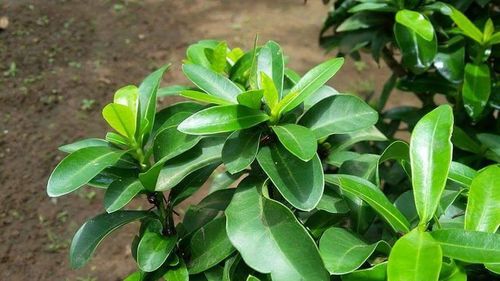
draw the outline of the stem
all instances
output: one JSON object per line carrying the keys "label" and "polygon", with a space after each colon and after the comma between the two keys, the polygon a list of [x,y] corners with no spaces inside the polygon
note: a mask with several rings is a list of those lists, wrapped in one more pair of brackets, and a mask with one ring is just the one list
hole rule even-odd
{"label": "stem", "polygon": [[433,218],[436,225],[438,229],[441,229],[442,228],[440,223],[439,220],[435,214],[433,217]]}
{"label": "stem", "polygon": [[397,77],[402,77],[407,75],[407,73],[405,69],[400,65],[398,61],[394,58],[393,53],[389,48],[385,47],[382,50],[382,57],[384,61],[391,70],[392,72],[396,74]]}

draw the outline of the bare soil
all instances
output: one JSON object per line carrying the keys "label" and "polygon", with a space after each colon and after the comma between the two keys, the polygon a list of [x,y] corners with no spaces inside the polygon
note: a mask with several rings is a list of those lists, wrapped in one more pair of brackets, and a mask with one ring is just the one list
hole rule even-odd
{"label": "bare soil", "polygon": [[[187,82],[179,71],[186,47],[197,40],[209,38],[227,40],[231,46],[251,47],[256,33],[261,43],[273,39],[281,44],[289,58],[289,65],[301,73],[335,54],[326,54],[318,45],[317,37],[328,8],[317,0],[305,2],[300,0],[216,1],[198,0],[174,1],[148,0],[144,1],[78,0],[0,0],[0,17],[7,17],[8,25],[0,35],[0,280],[120,280],[134,269],[129,246],[137,226],[133,224],[114,234],[100,246],[91,262],[84,269],[72,270],[68,264],[68,248],[72,235],[85,220],[103,211],[101,190],[84,189],[72,195],[50,200],[45,191],[46,183],[51,171],[64,155],[56,150],[58,146],[85,137],[103,137],[107,129],[99,110],[110,101],[115,90],[126,84],[138,84],[144,76],[164,63],[173,62],[173,69],[165,76],[164,85]],[[387,70],[367,60],[365,65],[348,60],[345,66],[329,84],[340,90],[363,94],[379,90],[387,77]],[[403,98],[395,103],[407,103]],[[173,100],[165,100],[164,105]]]}

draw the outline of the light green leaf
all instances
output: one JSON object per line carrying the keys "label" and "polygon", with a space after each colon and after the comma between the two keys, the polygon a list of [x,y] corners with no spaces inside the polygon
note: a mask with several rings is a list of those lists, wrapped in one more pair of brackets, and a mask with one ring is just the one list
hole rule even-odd
{"label": "light green leaf", "polygon": [[447,257],[471,263],[500,263],[500,234],[474,231],[470,231],[459,229],[441,229],[430,232],[434,239],[440,244],[443,251],[443,255]]}
{"label": "light green leaf", "polygon": [[447,6],[452,10],[452,11],[450,15],[449,15],[456,25],[461,29],[464,34],[479,43],[482,43],[483,35],[481,31],[461,12],[457,9],[450,5]]}
{"label": "light green leaf", "polygon": [[390,251],[390,247],[384,240],[373,244],[368,244],[346,230],[342,228],[332,227],[325,231],[321,238],[319,245],[320,253],[326,267],[330,274],[341,275],[352,272],[361,266],[377,249],[387,253]]}
{"label": "light green leaf", "polygon": [[208,108],[200,111],[185,120],[178,126],[178,130],[184,133],[197,135],[223,133],[224,132],[230,132],[247,128],[252,127],[269,119],[269,116],[262,111],[253,109],[240,105],[229,105],[227,106],[217,106]]}
{"label": "light green leaf", "polygon": [[235,250],[232,245],[226,233],[226,217],[221,217],[214,220],[204,226],[195,232],[190,242],[191,256],[189,263],[187,264],[190,275],[202,272],[214,266],[229,256]]}
{"label": "light green leaf", "polygon": [[227,102],[237,103],[236,97],[243,91],[230,80],[225,77],[206,68],[202,66],[193,64],[186,64],[182,66],[184,74],[198,87],[208,94],[229,101]]}
{"label": "light green leaf", "polygon": [[164,279],[167,281],[189,281],[189,274],[186,266],[183,260],[184,259],[179,259],[179,264],[173,268],[169,268],[165,275],[164,274]]}
{"label": "light green leaf", "polygon": [[451,162],[449,173],[448,175],[448,179],[461,185],[466,188],[469,188],[471,184],[474,177],[476,176],[477,172],[473,169],[465,165],[458,162]]}
{"label": "light green leaf", "polygon": [[[260,89],[265,89],[271,85],[264,86],[262,83],[264,82],[262,76],[262,72],[269,78],[266,83],[272,82],[276,90],[276,96],[278,100],[282,97],[284,76],[284,63],[283,52],[281,48],[277,43],[273,41],[268,41],[264,47],[262,47],[257,58],[257,72],[259,75],[258,80]],[[267,101],[271,108],[274,108],[269,103],[269,101]]]}
{"label": "light green leaf", "polygon": [[317,142],[315,137],[312,131],[305,127],[299,125],[293,124],[286,124],[282,125],[274,126],[272,128],[276,134],[279,140],[288,151],[300,159],[304,161],[308,161],[312,159],[316,154],[317,148]]}
{"label": "light green leaf", "polygon": [[439,245],[428,232],[423,232],[415,229],[399,239],[393,247],[389,257],[387,269],[388,277],[388,281],[438,281],[442,263],[442,251]]}
{"label": "light green leaf", "polygon": [[468,230],[482,231],[486,232],[495,233],[500,225],[500,165],[491,165],[478,173],[473,179],[470,187],[465,218],[465,229]]}
{"label": "light green leaf", "polygon": [[105,106],[102,111],[102,115],[111,127],[124,136],[126,136],[129,140],[133,140],[135,135],[136,129],[136,119],[133,113],[129,107],[119,104],[112,103]]}
{"label": "light green leaf", "polygon": [[355,176],[336,174],[327,174],[325,177],[325,182],[336,185],[340,187],[342,191],[352,195],[358,197],[368,204],[391,226],[394,231],[405,233],[409,231],[409,223],[403,215],[387,198],[380,189],[370,182],[364,179]]}
{"label": "light green leaf", "polygon": [[424,16],[421,13],[414,11],[404,9],[397,12],[395,18],[397,22],[409,28],[418,34],[423,38],[428,41],[432,40],[434,36],[434,29],[431,22]]}
{"label": "light green leaf", "polygon": [[240,253],[246,264],[258,271],[264,273],[270,273],[273,281],[309,280],[322,281],[330,280],[325,269],[317,248],[314,241],[288,208],[276,201],[267,199],[260,195],[258,190],[263,183],[251,178],[246,178],[238,187],[231,203],[226,211],[227,221],[226,227],[229,238],[234,246]]}
{"label": "light green leaf", "polygon": [[480,64],[478,65],[470,63],[466,63],[464,81],[462,88],[462,95],[465,109],[469,116],[470,116],[474,119],[478,119],[486,106],[491,93],[491,86],[490,71],[487,64]]}
{"label": "light green leaf", "polygon": [[342,281],[386,281],[387,279],[387,262],[383,262],[375,265],[372,267],[365,269],[358,270],[348,274],[342,276]]}
{"label": "light green leaf", "polygon": [[80,149],[88,147],[102,146],[105,147],[109,146],[109,144],[106,140],[95,138],[86,138],[88,139],[83,139],[72,143],[61,146],[58,149],[63,152],[70,153],[72,153]]}
{"label": "light green leaf", "polygon": [[76,190],[77,189],[87,183],[106,168],[111,166],[118,162],[121,157],[127,152],[125,151],[117,150],[109,147],[97,146],[95,147],[89,147],[78,150],[65,157],[56,167],[53,171],[48,181],[47,190],[48,195],[52,197],[56,197],[64,195]]}
{"label": "light green leaf", "polygon": [[243,170],[250,166],[250,164],[254,161],[259,148],[261,132],[260,130],[252,129],[246,129],[244,130],[236,131],[230,135],[224,144],[222,151],[222,160],[230,173],[234,174]]}
{"label": "light green leaf", "polygon": [[89,220],[82,225],[73,238],[70,249],[70,263],[73,268],[79,268],[84,266],[90,258],[96,248],[100,243],[109,233],[128,223],[145,218],[151,215],[149,212],[143,211],[118,211],[110,214],[104,213],[99,215]]}
{"label": "light green leaf", "polygon": [[368,128],[375,124],[378,119],[378,113],[363,101],[357,97],[349,95],[333,95],[321,101],[308,110],[300,120],[300,124],[311,129],[315,133],[317,140],[333,134],[344,134]]}
{"label": "light green leaf", "polygon": [[420,219],[420,225],[426,225],[432,218],[437,209],[441,195],[444,189],[450,166],[452,157],[452,148],[451,137],[453,125],[453,116],[451,107],[448,105],[442,105],[425,115],[416,125],[411,136],[410,151],[412,182],[414,193],[415,203]]}
{"label": "light green leaf", "polygon": [[279,102],[280,97],[278,92],[275,86],[273,81],[266,73],[262,72],[260,75],[260,88],[264,90],[263,95],[265,101],[268,106],[271,110],[274,109]]}
{"label": "light green leaf", "polygon": [[129,178],[125,179],[119,179],[114,181],[106,190],[104,198],[104,204],[107,212],[110,213],[114,212],[122,208],[126,205],[144,188],[139,180],[135,178]]}
{"label": "light green leaf", "polygon": [[263,90],[252,90],[250,91],[244,92],[238,95],[237,97],[238,103],[245,106],[253,109],[257,109],[257,110],[261,108],[262,100],[264,92]]}
{"label": "light green leaf", "polygon": [[146,272],[152,272],[158,269],[166,261],[168,256],[175,246],[177,242],[177,236],[164,236],[158,233],[146,231],[143,235],[137,247],[137,263],[140,269]]}
{"label": "light green leaf", "polygon": [[133,114],[135,120],[136,120],[138,112],[138,101],[139,89],[134,85],[130,85],[120,88],[114,95],[114,103],[122,105],[129,107],[129,108]]}
{"label": "light green leaf", "polygon": [[281,144],[272,144],[274,145],[262,147],[257,155],[257,159],[261,167],[269,177],[278,190],[289,203],[300,210],[310,211],[317,205],[321,198],[324,189],[323,170],[320,159],[317,155],[307,162],[302,161],[289,152]]}
{"label": "light green leaf", "polygon": [[234,103],[224,99],[220,98],[216,96],[210,95],[199,91],[189,90],[184,90],[180,92],[180,96],[186,97],[186,98],[197,101],[211,104],[224,105],[229,105]]}
{"label": "light green leaf", "polygon": [[157,92],[157,98],[163,98],[165,97],[179,95],[182,91],[191,89],[190,87],[181,85],[174,85],[170,86],[164,87],[158,89]]}

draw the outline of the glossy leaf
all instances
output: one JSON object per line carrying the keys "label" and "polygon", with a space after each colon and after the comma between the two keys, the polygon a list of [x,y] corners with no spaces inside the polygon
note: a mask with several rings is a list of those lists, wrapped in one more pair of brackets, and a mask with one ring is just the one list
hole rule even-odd
{"label": "glossy leaf", "polygon": [[321,198],[324,189],[323,174],[323,170],[320,159],[317,155],[307,162],[302,161],[289,152],[280,144],[262,147],[257,155],[257,159],[260,165],[284,198],[293,206],[301,210],[307,211],[311,210],[317,205]]}
{"label": "glossy leaf", "polygon": [[449,5],[447,7],[451,8],[451,12],[449,16],[450,16],[457,26],[462,30],[465,35],[471,38],[477,42],[480,43],[482,42],[483,35],[481,31],[461,12],[457,9]]}
{"label": "glossy leaf", "polygon": [[474,119],[478,118],[484,110],[490,96],[491,88],[490,71],[488,65],[484,64],[476,65],[477,64],[468,63],[465,67],[465,72],[464,81],[462,89],[462,95],[465,109],[469,116],[470,116]]}
{"label": "glossy leaf", "polygon": [[151,272],[157,270],[166,261],[168,256],[175,246],[177,241],[177,236],[169,236],[167,237],[155,232],[150,232],[146,231],[143,235],[138,245],[137,250],[137,263],[140,269],[146,272]]}
{"label": "glossy leaf", "polygon": [[306,230],[297,220],[292,212],[279,202],[262,197],[258,190],[263,183],[251,178],[246,178],[238,187],[231,203],[226,211],[227,221],[226,227],[229,238],[234,246],[242,256],[246,264],[258,271],[264,273],[270,273],[273,281],[308,280],[324,281],[329,280],[328,274],[325,270],[322,261],[315,243]]}
{"label": "glossy leaf", "polygon": [[110,213],[114,212],[122,208],[126,205],[144,188],[139,180],[134,178],[129,178],[125,179],[119,179],[114,181],[107,189],[104,198],[104,204],[107,212]]}
{"label": "glossy leaf", "polygon": [[107,147],[98,146],[94,147],[89,147],[78,150],[65,157],[56,167],[53,171],[48,181],[47,190],[48,196],[55,197],[67,194],[77,189],[87,183],[93,178],[106,168],[115,164],[127,151],[123,151],[114,149]]}
{"label": "glossy leaf", "polygon": [[327,174],[325,177],[325,182],[336,185],[340,187],[342,191],[360,198],[367,203],[397,232],[401,232],[405,233],[409,231],[409,223],[403,215],[387,198],[380,189],[370,182],[364,179],[350,175],[332,174]]}
{"label": "glossy leaf", "polygon": [[272,79],[267,74],[263,73],[261,73],[260,84],[260,86],[263,90],[263,96],[266,103],[270,109],[271,109],[275,108],[278,103],[280,99],[280,97],[275,85]]}
{"label": "glossy leaf", "polygon": [[250,129],[246,129],[232,133],[225,142],[222,151],[222,159],[228,171],[233,174],[241,171],[247,168],[254,161],[259,148],[260,138],[261,134],[260,130]]}
{"label": "glossy leaf", "polygon": [[500,225],[500,165],[491,165],[478,173],[476,177],[473,178],[468,196],[468,200],[465,218],[465,229],[468,230],[482,231],[486,232],[495,233]]}
{"label": "glossy leaf", "polygon": [[333,88],[327,85],[325,85],[319,88],[319,89],[304,100],[304,110],[307,111],[312,107],[321,101],[331,96],[340,94],[339,93],[339,92]]}
{"label": "glossy leaf", "polygon": [[187,265],[190,274],[194,274],[202,272],[214,266],[229,256],[235,250],[232,245],[226,233],[226,220],[225,216],[212,221],[197,231],[191,239],[190,243],[191,255],[190,260]]}
{"label": "glossy leaf", "polygon": [[438,281],[442,262],[442,251],[440,246],[428,232],[422,232],[416,229],[397,240],[393,247],[389,257],[387,269],[388,277],[388,281],[419,281],[423,280],[434,281]]}
{"label": "glossy leaf", "polygon": [[143,211],[118,211],[110,214],[107,213],[101,214],[89,220],[82,225],[73,238],[70,249],[70,263],[73,268],[79,268],[85,265],[92,255],[95,249],[108,234],[120,227],[128,223],[148,217],[150,213]]}
{"label": "glossy leaf", "polygon": [[86,138],[88,139],[83,139],[72,143],[61,146],[58,149],[63,152],[70,153],[72,153],[83,148],[89,147],[102,146],[106,147],[110,144],[105,140],[96,138]]}
{"label": "glossy leaf", "polygon": [[183,260],[179,258],[179,264],[174,267],[169,269],[164,276],[165,281],[189,281],[189,274],[186,266]]}
{"label": "glossy leaf", "polygon": [[415,203],[420,219],[420,224],[424,225],[431,220],[435,213],[445,186],[452,157],[452,148],[451,137],[453,125],[453,116],[451,107],[448,105],[442,105],[427,114],[416,124],[411,137],[410,148],[410,152],[412,183],[415,199]]}
{"label": "glossy leaf", "polygon": [[228,100],[211,95],[202,92],[191,90],[184,90],[180,92],[180,96],[182,96],[192,100],[198,101],[211,104],[224,105],[229,105],[233,103],[229,101]]}
{"label": "glossy leaf", "polygon": [[230,105],[226,106],[217,106],[208,108],[198,112],[185,120],[178,126],[178,130],[184,133],[197,135],[221,133],[234,131],[252,127],[269,119],[269,116],[261,111],[238,105]]}
{"label": "glossy leaf", "polygon": [[243,91],[231,81],[225,77],[202,66],[193,64],[184,64],[183,67],[183,72],[197,87],[201,89],[208,94],[228,101],[228,102],[237,103],[236,97]]}
{"label": "glossy leaf", "polygon": [[458,83],[462,81],[464,76],[465,56],[465,47],[462,40],[452,44],[448,46],[440,46],[434,60],[434,65],[439,73],[449,81],[454,83]]}
{"label": "glossy leaf", "polygon": [[[257,58],[257,72],[259,75],[258,79],[259,85],[261,89],[267,89],[270,85],[265,86],[261,83],[268,83],[272,81],[275,88],[278,100],[282,97],[284,74],[284,63],[283,52],[280,46],[276,42],[270,41],[265,44],[264,48],[261,48],[259,54]],[[267,81],[264,81],[261,73],[263,73],[268,77]],[[270,105],[271,109],[273,107]]]}
{"label": "glossy leaf", "polygon": [[237,96],[238,103],[245,106],[253,109],[257,109],[257,110],[261,108],[264,91],[260,90],[253,90],[251,91],[243,92]]}
{"label": "glossy leaf", "polygon": [[444,256],[470,263],[500,263],[500,234],[464,230],[460,229],[441,229],[430,232],[433,237],[441,246]]}
{"label": "glossy leaf", "polygon": [[431,65],[437,52],[437,41],[435,35],[430,41],[425,39],[412,30],[398,23],[394,24],[394,33],[396,41],[402,53],[402,59],[403,65],[412,71],[413,73],[418,74],[422,73],[428,69]]}
{"label": "glossy leaf", "polygon": [[378,249],[387,253],[390,251],[390,247],[386,242],[382,241],[372,244],[368,244],[355,236],[355,235],[342,228],[333,227],[326,230],[320,240],[319,247],[320,253],[327,269],[331,274],[340,275],[346,274],[352,272],[358,268]]}
{"label": "glossy leaf", "polygon": [[465,165],[458,162],[451,162],[450,168],[448,176],[448,179],[457,183],[463,186],[464,187],[469,188],[471,184],[474,177],[476,176],[477,172],[473,169]]}
{"label": "glossy leaf", "polygon": [[317,148],[317,142],[315,136],[312,131],[305,127],[299,125],[293,124],[285,124],[283,125],[273,126],[272,128],[282,145],[291,153],[300,159],[304,161],[308,161],[312,159],[316,154]]}
{"label": "glossy leaf", "polygon": [[116,130],[116,131],[129,139],[134,139],[134,135],[136,131],[136,119],[130,108],[124,105],[112,103],[113,104],[109,104],[103,108],[102,114],[104,118],[112,128]]}
{"label": "glossy leaf", "polygon": [[300,124],[311,129],[315,133],[317,140],[333,134],[343,134],[352,132],[371,127],[377,122],[378,118],[377,112],[357,97],[348,95],[334,95],[324,99],[308,110],[300,120]]}
{"label": "glossy leaf", "polygon": [[428,41],[432,40],[434,36],[434,29],[430,21],[424,16],[421,13],[414,11],[404,9],[397,12],[395,18],[397,22],[405,26],[413,31],[419,35],[423,38]]}
{"label": "glossy leaf", "polygon": [[348,274],[342,276],[342,281],[386,281],[387,279],[387,262],[383,262],[375,265],[372,267],[365,269],[358,270]]}

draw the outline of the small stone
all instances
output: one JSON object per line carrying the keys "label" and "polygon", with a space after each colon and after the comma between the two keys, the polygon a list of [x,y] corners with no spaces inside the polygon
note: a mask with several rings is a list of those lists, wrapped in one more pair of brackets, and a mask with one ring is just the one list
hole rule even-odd
{"label": "small stone", "polygon": [[9,24],[9,20],[8,17],[4,16],[0,17],[0,29],[4,30],[5,29],[7,28]]}

